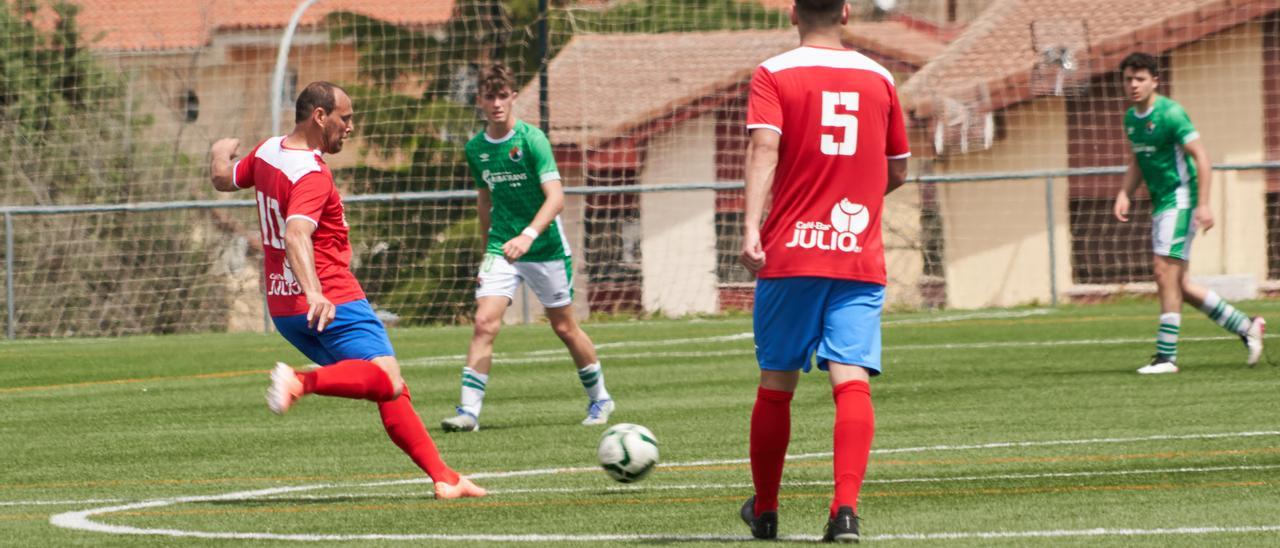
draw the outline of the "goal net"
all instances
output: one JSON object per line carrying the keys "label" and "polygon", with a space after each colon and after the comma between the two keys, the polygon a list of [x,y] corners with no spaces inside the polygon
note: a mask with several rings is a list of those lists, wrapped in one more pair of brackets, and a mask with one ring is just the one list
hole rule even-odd
{"label": "goal net", "polygon": [[[302,13],[282,68],[282,90],[271,88],[282,37],[300,2],[294,0],[147,2],[140,0],[19,1],[0,10],[0,206],[5,222],[3,324],[16,338],[265,329],[261,273],[262,243],[250,195],[216,194],[208,183],[208,147],[219,137],[239,137],[243,155],[259,141],[292,128],[293,99],[308,82],[327,79],[350,91],[356,111],[355,142],[327,161],[346,200],[357,275],[383,320],[400,326],[468,322],[484,246],[463,147],[485,124],[474,103],[478,70],[496,60],[512,66],[518,78],[517,116],[546,130],[568,195],[561,219],[572,252],[576,309],[580,313],[683,316],[750,309],[753,279],[737,262],[742,230],[746,92],[755,65],[800,43],[785,0],[551,0],[544,16],[535,0],[316,0]],[[1273,2],[1201,0],[1067,3],[1032,0],[855,0],[843,41],[891,70],[908,116],[914,181],[888,197],[884,218],[890,307],[901,309],[967,308],[1083,300],[1150,288],[1150,203],[1139,190],[1128,224],[1115,220],[1111,208],[1130,154],[1122,123],[1127,104],[1117,66],[1130,51],[1148,51],[1161,59],[1160,91],[1185,106],[1215,164],[1209,195],[1217,226],[1196,238],[1192,271],[1252,295],[1271,290],[1280,271],[1280,170],[1267,168],[1280,159],[1280,16]],[[535,296],[521,293],[508,311],[509,322],[540,317]],[[548,59],[545,90],[540,77],[542,51]]]}

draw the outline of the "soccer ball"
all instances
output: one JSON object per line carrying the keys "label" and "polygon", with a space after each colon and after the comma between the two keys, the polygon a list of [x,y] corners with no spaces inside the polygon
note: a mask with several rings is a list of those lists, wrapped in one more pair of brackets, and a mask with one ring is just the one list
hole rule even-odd
{"label": "soccer ball", "polygon": [[642,426],[624,423],[615,425],[604,432],[598,446],[597,455],[601,466],[610,477],[618,482],[629,483],[639,481],[648,475],[659,461],[658,442],[650,430]]}

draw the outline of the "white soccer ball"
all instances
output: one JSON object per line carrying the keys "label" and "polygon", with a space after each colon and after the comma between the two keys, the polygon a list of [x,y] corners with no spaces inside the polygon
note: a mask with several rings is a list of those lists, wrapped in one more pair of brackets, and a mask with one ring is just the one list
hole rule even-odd
{"label": "white soccer ball", "polygon": [[604,432],[598,446],[597,455],[601,466],[611,478],[619,482],[628,483],[639,481],[648,475],[659,461],[658,441],[651,431],[642,426],[624,423],[615,425]]}
{"label": "white soccer ball", "polygon": [[831,225],[839,232],[848,232],[859,234],[866,229],[870,220],[869,212],[864,205],[852,203],[847,199],[843,199],[833,207],[831,213]]}

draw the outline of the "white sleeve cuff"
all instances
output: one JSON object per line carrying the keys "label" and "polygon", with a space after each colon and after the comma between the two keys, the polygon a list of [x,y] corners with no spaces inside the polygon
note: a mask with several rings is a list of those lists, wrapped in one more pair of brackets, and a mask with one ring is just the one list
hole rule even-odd
{"label": "white sleeve cuff", "polygon": [[561,180],[561,176],[557,170],[552,172],[545,173],[540,176],[540,182],[544,183]]}
{"label": "white sleeve cuff", "polygon": [[238,167],[239,163],[244,160],[238,160],[233,164],[232,175],[233,186],[237,188],[244,188],[239,185],[236,175],[238,171]]}
{"label": "white sleeve cuff", "polygon": [[284,220],[287,226],[288,222],[294,219],[302,219],[307,221],[318,227],[318,221],[308,216],[300,214],[294,214],[296,215],[291,215]]}
{"label": "white sleeve cuff", "polygon": [[905,152],[907,153],[892,156],[888,156],[887,159],[892,160],[896,160],[909,158],[911,156],[911,152]]}
{"label": "white sleeve cuff", "polygon": [[774,131],[780,135],[782,134],[782,130],[776,126],[768,124],[748,124],[746,127],[748,131],[755,129],[768,129]]}
{"label": "white sleeve cuff", "polygon": [[1200,138],[1200,135],[1198,131],[1193,131],[1185,136],[1182,140],[1182,144],[1187,144],[1196,140]]}

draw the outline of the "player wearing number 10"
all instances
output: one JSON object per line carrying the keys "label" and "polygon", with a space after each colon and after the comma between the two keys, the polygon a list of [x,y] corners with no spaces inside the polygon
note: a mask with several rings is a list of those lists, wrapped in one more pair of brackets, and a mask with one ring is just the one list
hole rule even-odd
{"label": "player wearing number 10", "polygon": [[[762,62],[752,77],[746,122],[751,138],[747,154],[745,227],[741,262],[757,275],[753,324],[761,380],[751,418],[750,457],[755,493],[739,511],[756,538],[776,538],[779,487],[790,434],[790,404],[801,370],[808,371],[814,354],[819,368],[828,371],[836,407],[834,433],[834,494],[823,539],[832,543],[858,541],[857,501],[874,433],[874,416],[868,380],[880,372],[880,320],[886,277],[880,218],[885,195],[904,183],[909,150],[903,118],[892,75],[876,62],[841,45],[841,29],[850,14],[844,0],[796,0],[790,18],[799,29],[802,46]],[[773,197],[769,217],[759,226],[770,190]]]}
{"label": "player wearing number 10", "polygon": [[279,333],[322,368],[300,374],[281,362],[276,364],[266,398],[270,411],[283,415],[297,400],[309,394],[375,401],[388,436],[434,481],[436,498],[483,497],[486,492],[446,466],[414,408],[383,324],[374,314],[350,268],[351,250],[342,201],[322,154],[339,152],[352,130],[354,113],[351,99],[342,88],[327,82],[312,82],[302,92],[296,101],[295,127],[290,134],[265,140],[233,165],[238,139],[221,139],[211,149],[211,181],[217,190],[227,192],[252,188],[256,195],[263,248],[268,308]]}

